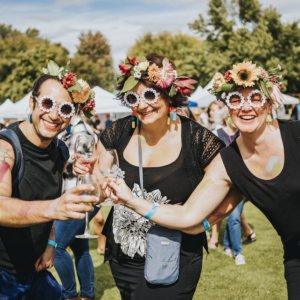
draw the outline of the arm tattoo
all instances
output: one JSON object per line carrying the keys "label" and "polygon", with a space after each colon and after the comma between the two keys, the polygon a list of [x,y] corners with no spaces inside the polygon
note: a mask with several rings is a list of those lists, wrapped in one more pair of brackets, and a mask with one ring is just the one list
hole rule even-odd
{"label": "arm tattoo", "polygon": [[15,150],[8,148],[4,146],[5,141],[1,140],[3,141],[0,141],[0,161],[3,162],[13,162],[14,160],[13,156],[14,152],[13,151]]}

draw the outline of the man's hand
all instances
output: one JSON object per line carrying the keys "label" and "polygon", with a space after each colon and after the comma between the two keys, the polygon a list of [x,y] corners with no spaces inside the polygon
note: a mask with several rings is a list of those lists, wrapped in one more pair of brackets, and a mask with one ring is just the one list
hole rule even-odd
{"label": "man's hand", "polygon": [[90,163],[86,165],[80,164],[78,160],[76,160],[76,154],[73,154],[70,158],[74,160],[73,167],[73,173],[76,177],[77,176],[81,174],[83,174],[82,175],[90,173],[91,175],[93,172],[94,166],[97,160],[97,157],[95,156],[91,159]]}
{"label": "man's hand", "polygon": [[[124,180],[122,179],[109,179],[103,184],[102,189],[106,191],[105,192],[107,197],[110,195],[113,200],[118,202],[123,205],[127,205],[131,203],[135,198],[130,189],[126,184]],[[111,194],[107,189],[109,186],[111,189]]]}
{"label": "man's hand", "polygon": [[84,184],[86,185],[78,185],[73,188],[68,190],[60,197],[54,200],[54,202],[50,204],[46,212],[50,219],[55,220],[59,220],[63,221],[71,219],[83,219],[85,216],[85,212],[93,212],[93,207],[87,205],[91,203],[95,204],[99,203],[99,197],[94,196],[84,195],[85,193],[87,194],[93,191],[94,187],[91,185]]}
{"label": "man's hand", "polygon": [[54,246],[48,244],[45,251],[42,255],[37,261],[35,265],[36,272],[39,272],[46,269],[51,268],[52,268],[54,264],[55,250]]}

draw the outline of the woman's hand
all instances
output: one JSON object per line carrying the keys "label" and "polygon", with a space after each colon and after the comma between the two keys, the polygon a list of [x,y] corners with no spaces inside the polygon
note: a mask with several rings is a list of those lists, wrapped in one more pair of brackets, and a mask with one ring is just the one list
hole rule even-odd
{"label": "woman's hand", "polygon": [[126,184],[124,180],[122,179],[109,179],[103,184],[102,189],[105,190],[107,198],[109,195],[109,193],[107,189],[109,187],[111,190],[111,198],[115,201],[119,201],[119,203],[126,206],[132,202],[135,198],[130,189]]}
{"label": "woman's hand", "polygon": [[96,160],[97,162],[97,158],[96,156],[92,158],[89,164],[84,165],[78,162],[80,161],[76,160],[76,154],[73,154],[70,158],[74,160],[73,167],[73,173],[75,176],[88,174],[88,173],[92,174],[93,172],[94,167]]}

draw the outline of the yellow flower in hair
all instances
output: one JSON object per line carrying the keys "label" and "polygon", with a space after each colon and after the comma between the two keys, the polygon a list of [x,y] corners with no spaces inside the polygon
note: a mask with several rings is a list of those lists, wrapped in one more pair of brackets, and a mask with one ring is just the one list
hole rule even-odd
{"label": "yellow flower in hair", "polygon": [[75,90],[72,92],[72,96],[74,103],[85,103],[88,99],[89,97],[90,87],[87,82],[81,79],[79,79],[78,82],[81,86],[82,88],[81,92],[79,92]]}
{"label": "yellow flower in hair", "polygon": [[258,76],[261,75],[261,71],[257,68],[256,69],[256,64],[252,64],[251,60],[250,62],[245,62],[234,65],[232,70],[229,72],[231,72],[231,76],[236,84],[242,86],[247,87],[251,87],[255,85],[255,81],[259,79]]}

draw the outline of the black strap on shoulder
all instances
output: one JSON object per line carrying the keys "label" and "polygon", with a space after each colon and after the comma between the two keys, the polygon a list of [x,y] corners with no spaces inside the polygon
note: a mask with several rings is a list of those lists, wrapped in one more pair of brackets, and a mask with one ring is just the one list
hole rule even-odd
{"label": "black strap on shoulder", "polygon": [[23,155],[21,145],[18,137],[16,133],[11,129],[7,129],[0,132],[0,138],[2,134],[2,136],[6,138],[3,139],[7,141],[13,146],[15,155],[15,161],[14,166],[12,170],[12,186],[16,185],[22,177],[23,176],[24,166]]}
{"label": "black strap on shoulder", "polygon": [[60,173],[62,173],[64,169],[65,165],[69,158],[69,152],[68,148],[63,141],[62,141],[56,137],[56,138],[53,140],[57,147],[61,157],[61,163],[62,161],[60,168]]}

